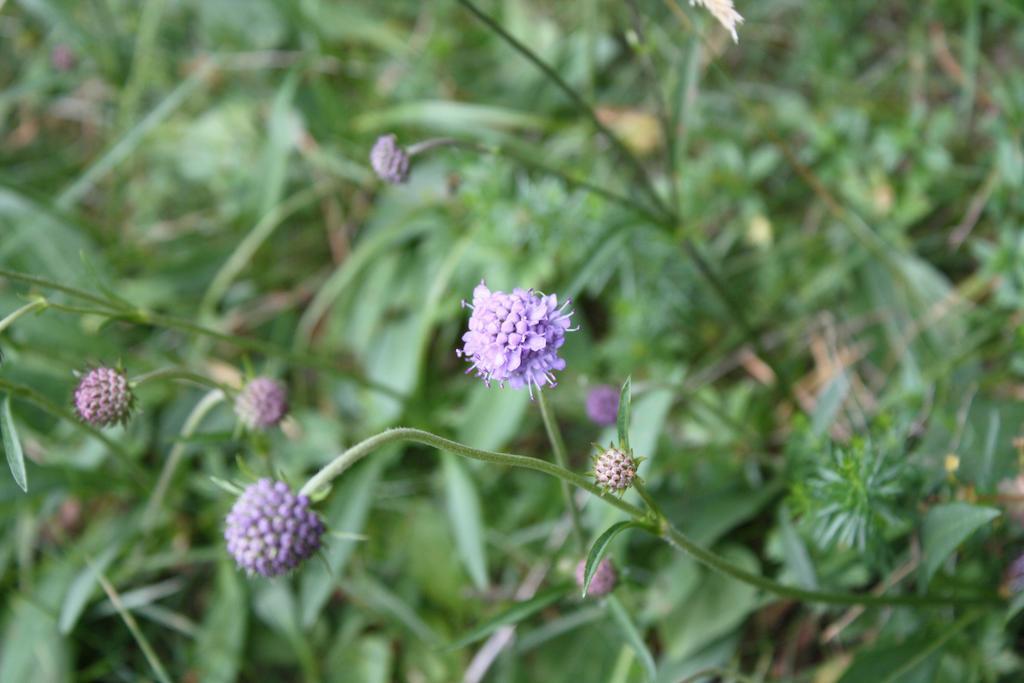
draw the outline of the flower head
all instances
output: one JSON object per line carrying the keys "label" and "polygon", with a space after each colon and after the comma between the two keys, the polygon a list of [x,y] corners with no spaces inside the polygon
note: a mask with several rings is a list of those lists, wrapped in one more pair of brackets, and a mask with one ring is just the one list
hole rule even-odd
{"label": "flower head", "polygon": [[586,409],[588,417],[595,423],[602,426],[608,426],[616,423],[621,392],[611,385],[597,385],[589,391],[586,400]]}
{"label": "flower head", "polygon": [[[587,591],[587,596],[598,597],[606,595],[614,589],[617,579],[617,575],[610,558],[604,558],[599,563]],[[576,565],[575,577],[578,587],[582,590],[585,579],[586,558],[584,558]]]}
{"label": "flower head", "polygon": [[515,289],[510,293],[489,290],[483,281],[474,289],[472,304],[463,303],[473,309],[466,332],[462,338],[464,346],[456,352],[472,364],[472,368],[488,385],[495,380],[503,387],[506,382],[514,389],[526,387],[530,389],[556,384],[554,372],[565,368],[565,362],[558,354],[558,349],[564,344],[565,332],[574,330],[570,326],[571,311],[565,312],[568,300],[559,307],[556,295],[542,295],[533,290]]}
{"label": "flower head", "polygon": [[613,492],[622,492],[631,486],[635,478],[640,461],[624,451],[614,446],[610,446],[594,458],[593,469],[594,476],[597,484],[607,490]]}
{"label": "flower head", "polygon": [[116,369],[105,367],[99,367],[89,371],[82,375],[74,393],[74,403],[76,412],[82,421],[95,427],[104,427],[116,424],[124,424],[130,418],[135,401],[133,392],[124,373]]}
{"label": "flower head", "polygon": [[225,537],[228,551],[233,557],[239,568],[244,569],[251,575],[256,574],[266,577],[274,577],[294,569],[311,556],[321,547],[321,538],[326,528],[319,516],[309,508],[309,499],[303,495],[296,495],[286,483],[265,478],[248,486],[232,507],[226,519]]}
{"label": "flower head", "polygon": [[288,411],[287,390],[282,384],[268,377],[259,377],[248,382],[236,398],[235,405],[235,411],[241,422],[251,429],[263,429],[275,426],[280,423]]}
{"label": "flower head", "polygon": [[393,133],[378,137],[370,153],[370,160],[373,170],[380,179],[391,184],[400,184],[405,182],[408,178],[410,162],[409,154],[397,144],[397,138]]}

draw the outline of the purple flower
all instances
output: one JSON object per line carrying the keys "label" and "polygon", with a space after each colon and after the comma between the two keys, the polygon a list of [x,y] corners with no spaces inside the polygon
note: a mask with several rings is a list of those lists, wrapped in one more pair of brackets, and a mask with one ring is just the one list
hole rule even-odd
{"label": "purple flower", "polygon": [[235,411],[240,420],[250,429],[264,429],[275,426],[280,423],[288,411],[287,390],[282,384],[270,378],[264,377],[259,377],[250,381],[237,396],[235,403]]}
{"label": "purple flower", "polygon": [[309,508],[309,499],[303,495],[296,495],[285,482],[264,478],[246,488],[233,506],[226,519],[225,537],[228,551],[233,557],[238,567],[247,571],[250,575],[257,574],[266,577],[278,576],[296,568],[320,548],[325,527],[319,516]]}
{"label": "purple flower", "polygon": [[[590,584],[587,595],[593,597],[601,597],[611,592],[615,587],[617,575],[610,558],[604,558],[599,563]],[[585,577],[586,559],[582,559],[576,566],[575,575],[576,582],[579,588],[583,589]]]}
{"label": "purple flower", "polygon": [[82,421],[95,427],[104,427],[116,424],[124,424],[130,417],[134,404],[134,396],[125,374],[109,367],[99,367],[89,371],[82,376],[74,393],[75,410]]}
{"label": "purple flower", "polygon": [[392,133],[378,138],[373,147],[370,154],[370,160],[373,170],[380,179],[391,184],[402,184],[408,179],[410,160],[408,153],[397,144],[397,137]]}
{"label": "purple flower", "polygon": [[616,423],[621,392],[611,385],[598,385],[590,390],[586,399],[586,409],[588,417],[595,423],[602,426],[608,426]]}
{"label": "purple flower", "polygon": [[565,369],[565,361],[558,356],[558,349],[563,345],[566,332],[575,329],[570,327],[570,317],[574,312],[564,312],[568,299],[559,307],[556,295],[543,295],[532,290],[516,289],[510,294],[499,291],[490,291],[482,280],[474,290],[472,304],[462,303],[473,309],[467,331],[462,338],[465,346],[456,353],[468,361],[488,386],[495,380],[503,387],[506,382],[514,389],[529,387],[532,396],[533,387],[541,388],[545,385],[556,386],[554,371]]}

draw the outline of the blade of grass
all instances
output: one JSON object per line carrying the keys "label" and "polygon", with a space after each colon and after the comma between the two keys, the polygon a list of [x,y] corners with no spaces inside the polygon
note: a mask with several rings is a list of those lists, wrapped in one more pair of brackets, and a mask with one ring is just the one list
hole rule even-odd
{"label": "blade of grass", "polygon": [[134,617],[123,605],[118,593],[102,572],[98,572],[98,579],[100,584],[139,646],[157,679],[162,683],[171,683],[171,679],[156,653],[139,627]]}

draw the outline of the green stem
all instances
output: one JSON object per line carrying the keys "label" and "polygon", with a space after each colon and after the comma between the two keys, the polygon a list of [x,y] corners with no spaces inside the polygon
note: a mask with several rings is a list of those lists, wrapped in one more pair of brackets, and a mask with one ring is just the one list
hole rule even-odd
{"label": "green stem", "polygon": [[654,224],[670,230],[674,228],[675,222],[653,211],[639,202],[609,189],[574,176],[556,168],[535,160],[523,153],[510,148],[483,143],[457,141],[458,146],[504,158],[536,171],[558,178],[570,186],[579,188],[618,204],[638,214]]}
{"label": "green stem", "polygon": [[120,308],[118,304],[103,297],[41,277],[0,268],[0,277],[58,291],[83,300],[113,308]]}
{"label": "green stem", "polygon": [[184,369],[173,367],[159,369],[133,377],[130,381],[131,385],[135,387],[154,380],[181,380],[223,392],[226,396],[233,393],[229,388],[207,377]]}
{"label": "green stem", "polygon": [[656,502],[651,496],[642,480],[638,476],[633,482],[633,487],[640,497],[650,510],[652,514],[660,520],[663,517]]}
{"label": "green stem", "polygon": [[855,594],[804,589],[779,583],[731,564],[720,556],[702,547],[667,522],[662,520],[660,537],[704,564],[722,573],[781,597],[805,601],[839,605],[886,606],[915,606],[919,607],[982,604],[999,605],[1004,601],[994,596],[956,597],[951,596]]}
{"label": "green stem", "polygon": [[0,334],[22,316],[34,311],[46,308],[48,304],[46,300],[42,298],[37,299],[17,309],[0,321]]}
{"label": "green stem", "polygon": [[[538,387],[537,400],[547,435],[553,451],[556,463],[559,467],[568,471],[568,460],[565,444],[552,409],[545,397],[546,392]],[[572,524],[573,535],[579,551],[583,552],[585,545],[585,535],[581,521],[579,511],[574,502],[572,492],[567,481],[561,478],[560,485],[565,504],[570,513]]]}
{"label": "green stem", "polygon": [[306,482],[299,493],[311,495],[325,488],[337,477],[361,459],[380,447],[392,442],[405,441],[419,443],[466,458],[501,465],[534,470],[561,479],[574,486],[586,490],[607,503],[637,518],[642,518],[646,514],[640,508],[605,493],[586,477],[540,459],[521,455],[503,453],[473,448],[420,429],[410,428],[393,428],[370,437],[354,445],[336,457]]}
{"label": "green stem", "polygon": [[461,4],[490,29],[535,66],[568,97],[577,109],[587,117],[598,131],[608,138],[612,145],[633,169],[643,188],[656,210],[669,217],[674,215],[668,210],[655,190],[645,168],[618,137],[601,121],[592,107],[549,65],[528,47],[506,31],[503,27],[469,0],[457,0]]}
{"label": "green stem", "polygon": [[[308,480],[299,492],[304,495],[311,495],[324,489],[337,477],[358,461],[383,445],[399,441],[409,441],[423,444],[470,459],[538,471],[588,491],[606,503],[624,511],[647,529],[650,518],[646,511],[602,491],[586,477],[537,458],[476,449],[422,430],[411,428],[394,428],[365,439],[339,455]],[[811,602],[841,605],[888,606],[945,606],[975,604],[999,605],[1005,602],[994,596],[958,597],[949,596],[883,595],[860,594],[807,590],[781,584],[733,565],[728,560],[700,546],[672,526],[652,498],[653,510],[658,522],[654,533],[670,544],[715,570],[778,596]]]}
{"label": "green stem", "polygon": [[129,308],[118,302],[111,301],[85,291],[43,278],[15,271],[0,269],[0,277],[58,291],[103,307],[93,308],[47,301],[47,307],[55,310],[84,315],[97,315],[138,325],[158,327],[204,336],[229,344],[241,349],[283,358],[305,367],[324,370],[345,377],[366,388],[402,400],[407,398],[395,389],[371,380],[352,368],[341,366],[335,361],[311,353],[290,350],[263,340],[224,333],[193,323],[187,320],[159,314],[136,308]]}
{"label": "green stem", "polygon": [[160,511],[161,506],[175,472],[184,457],[187,445],[184,440],[193,435],[195,431],[209,412],[225,399],[225,394],[219,389],[215,389],[204,396],[194,407],[184,422],[180,435],[180,439],[176,442],[164,464],[157,483],[150,497],[142,519],[142,531],[149,531],[153,526]]}

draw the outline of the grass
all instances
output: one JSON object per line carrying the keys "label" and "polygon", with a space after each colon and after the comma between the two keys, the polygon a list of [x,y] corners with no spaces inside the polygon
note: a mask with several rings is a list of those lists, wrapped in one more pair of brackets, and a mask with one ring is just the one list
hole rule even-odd
{"label": "grass", "polygon": [[[1005,571],[1024,549],[1020,497],[1024,286],[1022,220],[1024,80],[1016,66],[1024,32],[1013,2],[739,2],[738,45],[706,9],[673,0],[553,4],[529,0],[436,2],[13,1],[0,4],[0,367],[3,444],[14,477],[0,476],[0,682],[84,680],[531,681],[1013,681],[1021,676],[1019,607]],[[485,387],[456,355],[469,313],[459,305],[483,278],[495,290],[524,286],[574,298],[559,385],[533,402],[525,391]],[[260,476],[278,476],[298,489],[324,467],[340,477],[310,488],[330,530],[323,553],[283,580],[251,579],[235,569],[223,545],[223,520],[239,487]],[[71,400],[77,370],[120,363],[137,379],[140,411],[127,426],[100,430],[76,421]],[[277,376],[289,385],[291,414],[281,428],[253,434],[239,428],[227,397],[254,374]],[[592,447],[624,437],[639,457],[644,488],[602,501],[589,481]],[[376,136],[391,132],[406,146],[437,136],[456,141],[415,157],[409,183],[392,187],[376,180],[367,159]],[[625,434],[590,423],[584,406],[588,389],[633,379]],[[620,581],[611,598],[580,598],[572,575],[586,557],[612,556]]]}

